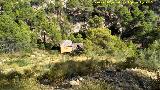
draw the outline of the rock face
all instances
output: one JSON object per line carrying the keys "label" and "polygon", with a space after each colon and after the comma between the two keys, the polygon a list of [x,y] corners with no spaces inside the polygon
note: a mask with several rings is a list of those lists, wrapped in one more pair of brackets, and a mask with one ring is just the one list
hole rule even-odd
{"label": "rock face", "polygon": [[81,27],[81,23],[77,23],[75,24],[73,29],[74,33],[78,33],[80,31]]}
{"label": "rock face", "polygon": [[80,81],[78,79],[76,80],[69,81],[70,85],[73,86],[79,86],[80,85]]}

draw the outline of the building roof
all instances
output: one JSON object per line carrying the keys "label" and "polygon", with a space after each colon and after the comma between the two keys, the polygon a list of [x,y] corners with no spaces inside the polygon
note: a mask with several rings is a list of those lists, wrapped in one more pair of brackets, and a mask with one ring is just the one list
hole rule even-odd
{"label": "building roof", "polygon": [[72,41],[70,40],[64,40],[60,42],[60,45],[61,47],[72,46]]}

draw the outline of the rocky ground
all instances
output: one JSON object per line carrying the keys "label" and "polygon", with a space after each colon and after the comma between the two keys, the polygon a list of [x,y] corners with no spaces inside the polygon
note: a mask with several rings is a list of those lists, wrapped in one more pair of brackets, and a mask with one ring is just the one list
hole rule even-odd
{"label": "rocky ground", "polygon": [[[108,87],[104,87],[107,89],[102,88],[105,90],[138,90],[160,90],[160,85],[157,80],[156,78],[156,74],[154,72],[150,72],[146,70],[136,69],[134,69],[118,70],[111,68],[109,68],[105,70],[98,73],[93,74],[88,76],[84,76],[80,77],[80,76],[69,79],[66,80],[62,82],[57,86],[48,86],[51,87],[47,90],[79,90],[79,87],[85,86],[82,84],[94,84],[92,83],[88,83],[86,82],[95,81],[104,82],[103,84],[109,85],[113,89],[108,89]],[[89,87],[88,86],[87,90],[91,90],[93,89],[89,89]],[[100,90],[102,89],[97,89]],[[95,88],[94,90],[96,90]]]}

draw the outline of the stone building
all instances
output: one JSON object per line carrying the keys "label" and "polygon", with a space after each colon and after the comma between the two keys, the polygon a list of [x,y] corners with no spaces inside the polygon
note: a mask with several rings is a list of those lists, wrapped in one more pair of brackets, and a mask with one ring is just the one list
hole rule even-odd
{"label": "stone building", "polygon": [[63,53],[67,52],[70,53],[74,51],[81,51],[83,48],[83,43],[72,43],[72,41],[70,40],[64,40],[60,42],[60,52]]}

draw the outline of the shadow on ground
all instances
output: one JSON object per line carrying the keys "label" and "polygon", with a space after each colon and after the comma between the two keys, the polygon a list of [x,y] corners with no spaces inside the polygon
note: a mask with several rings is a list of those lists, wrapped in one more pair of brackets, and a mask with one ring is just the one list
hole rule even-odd
{"label": "shadow on ground", "polygon": [[[128,69],[127,70],[129,64],[129,68],[131,68],[135,67],[135,65],[131,66],[133,64],[129,63],[127,66],[128,61],[123,64],[122,62],[119,64],[114,64],[114,65],[106,60],[100,61],[95,60],[91,60],[79,62],[74,61],[70,60],[72,61],[68,61],[61,63],[57,63],[53,65],[50,65],[51,68],[50,71],[38,77],[38,81],[42,84],[54,86],[60,86],[63,88],[67,88],[65,87],[63,87],[62,83],[65,81],[65,82],[68,80],[72,80],[72,78],[80,77],[84,78],[87,77],[92,79],[90,80],[96,80],[106,82],[104,83],[109,84],[117,90],[159,90],[160,88],[160,86],[159,81],[155,80],[148,76],[136,74],[138,73]],[[120,65],[122,65],[123,67],[121,70],[121,67]],[[133,62],[132,59],[131,62]],[[123,65],[125,64],[125,67]],[[118,66],[118,70],[117,67],[117,65]],[[71,87],[70,85],[69,88]]]}

